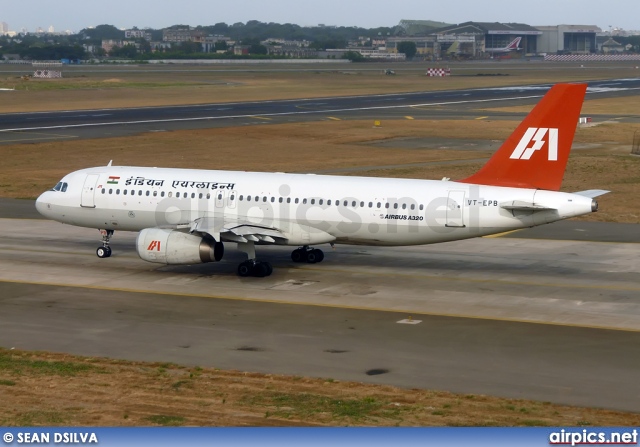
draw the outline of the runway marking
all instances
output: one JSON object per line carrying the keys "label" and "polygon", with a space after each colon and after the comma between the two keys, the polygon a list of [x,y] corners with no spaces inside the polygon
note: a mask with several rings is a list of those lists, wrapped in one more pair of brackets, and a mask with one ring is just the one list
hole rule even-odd
{"label": "runway marking", "polygon": [[262,120],[272,120],[272,118],[260,116],[249,116],[249,118],[257,119]]}
{"label": "runway marking", "polygon": [[532,321],[514,318],[481,316],[417,311],[405,309],[392,309],[344,305],[340,304],[312,303],[305,303],[282,300],[263,299],[237,296],[210,295],[177,292],[141,290],[100,286],[31,281],[8,280],[0,279],[0,283],[23,284],[49,286],[93,290],[100,290],[138,294],[201,298],[231,300],[235,301],[317,307],[324,308],[332,308],[381,312],[393,314],[401,313],[437,317],[460,318],[480,320],[521,323],[555,326],[618,331],[625,332],[640,333],[640,329],[626,328],[568,323],[548,322]]}
{"label": "runway marking", "polygon": [[404,117],[408,120],[413,120],[415,119],[411,116],[406,116]]}
{"label": "runway marking", "polygon": [[414,108],[427,107],[432,108],[443,105],[448,105],[508,101],[527,99],[535,99],[540,98],[544,95],[533,95],[527,96],[473,100],[452,101],[436,103],[428,103],[408,105],[397,105],[343,108],[324,110],[296,111],[288,112],[265,113],[258,115],[252,114],[236,115],[214,116],[183,118],[176,118],[141,120],[104,122],[100,123],[87,123],[20,128],[4,129],[0,129],[0,132],[7,132],[33,130],[59,129],[123,125],[146,124],[172,122],[182,122],[216,120],[246,118],[253,118],[264,119],[264,117],[272,117],[311,114],[326,113],[349,112],[406,108]]}
{"label": "runway marking", "polygon": [[487,116],[482,116],[480,117],[476,117],[475,120],[483,120],[489,117]]}
{"label": "runway marking", "polygon": [[330,117],[326,117],[331,120],[340,121],[341,119],[336,117],[328,116]]}
{"label": "runway marking", "polygon": [[513,233],[520,231],[522,231],[522,229],[515,229],[517,230],[512,230],[500,233],[489,235],[483,236],[483,238],[497,238]]}

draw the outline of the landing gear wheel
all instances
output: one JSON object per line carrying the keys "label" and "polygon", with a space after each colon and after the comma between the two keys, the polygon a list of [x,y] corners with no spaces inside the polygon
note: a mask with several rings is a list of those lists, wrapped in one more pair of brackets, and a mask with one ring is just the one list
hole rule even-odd
{"label": "landing gear wheel", "polygon": [[302,249],[299,248],[292,251],[291,256],[292,261],[298,263],[307,261],[306,260],[306,251]]}
{"label": "landing gear wheel", "polygon": [[107,258],[111,256],[112,252],[111,248],[108,246],[104,246],[106,247],[99,247],[96,251],[97,256],[100,258]]}
{"label": "landing gear wheel", "polygon": [[266,276],[270,276],[271,275],[273,271],[273,267],[272,267],[271,263],[267,262],[264,262],[265,267],[266,265],[267,272]]}
{"label": "landing gear wheel", "polygon": [[315,254],[317,263],[322,262],[324,258],[324,253],[322,250],[318,249],[314,249],[313,252]]}
{"label": "landing gear wheel", "polygon": [[238,265],[238,275],[242,277],[247,277],[252,275],[254,271],[254,266],[253,262],[249,261],[246,261]]}
{"label": "landing gear wheel", "polygon": [[263,277],[268,276],[268,269],[266,263],[262,262],[259,262],[255,264],[253,272],[253,276],[258,277]]}
{"label": "landing gear wheel", "polygon": [[306,253],[306,258],[307,262],[312,264],[318,262],[318,256],[316,252],[316,250],[311,250]]}

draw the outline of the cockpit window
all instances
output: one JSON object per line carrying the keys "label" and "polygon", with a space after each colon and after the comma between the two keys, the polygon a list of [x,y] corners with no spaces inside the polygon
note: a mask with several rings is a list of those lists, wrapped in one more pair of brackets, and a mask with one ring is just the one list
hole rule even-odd
{"label": "cockpit window", "polygon": [[53,191],[66,192],[68,185],[68,183],[64,182],[58,182],[52,189]]}

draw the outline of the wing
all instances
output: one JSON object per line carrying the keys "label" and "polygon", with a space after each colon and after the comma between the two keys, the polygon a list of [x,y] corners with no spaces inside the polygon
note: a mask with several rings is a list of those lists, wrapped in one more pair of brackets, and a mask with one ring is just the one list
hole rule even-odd
{"label": "wing", "polygon": [[193,221],[190,228],[190,233],[203,233],[208,234],[213,237],[216,241],[245,243],[250,242],[284,245],[288,244],[288,239],[287,235],[277,228],[273,227],[262,226],[250,223],[236,222],[227,222],[217,219],[203,217]]}

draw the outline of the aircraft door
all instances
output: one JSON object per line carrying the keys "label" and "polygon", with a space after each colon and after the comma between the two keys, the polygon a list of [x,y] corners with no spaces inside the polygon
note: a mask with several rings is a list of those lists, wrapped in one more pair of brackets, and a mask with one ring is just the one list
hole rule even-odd
{"label": "aircraft door", "polygon": [[446,212],[446,227],[465,227],[464,220],[464,205],[465,191],[449,191],[448,196]]}
{"label": "aircraft door", "polygon": [[81,195],[81,207],[95,208],[95,191],[97,183],[99,178],[99,174],[89,174],[86,178],[83,187]]}

